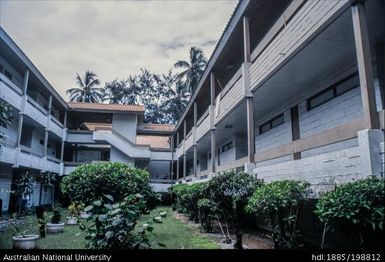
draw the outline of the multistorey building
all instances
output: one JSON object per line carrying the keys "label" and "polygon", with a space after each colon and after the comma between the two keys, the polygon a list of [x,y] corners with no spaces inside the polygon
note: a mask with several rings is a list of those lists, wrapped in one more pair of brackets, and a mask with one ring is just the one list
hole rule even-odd
{"label": "multistorey building", "polygon": [[285,179],[309,180],[316,196],[341,184],[371,175],[384,176],[384,16],[384,1],[377,0],[359,1],[342,0],[334,1],[289,0],[275,1],[245,1],[238,4],[217,45],[183,115],[176,126],[173,135],[176,161],[173,166],[174,178],[179,181],[192,183],[206,180],[216,173],[237,167],[244,167],[246,171],[267,182]]}
{"label": "multistorey building", "polygon": [[0,197],[3,201],[3,210],[7,210],[13,175],[28,169],[36,173],[48,171],[65,176],[81,163],[96,161],[115,161],[124,162],[150,170],[153,185],[159,190],[165,190],[171,183],[193,183],[207,180],[220,172],[239,167],[267,182],[285,179],[308,180],[312,185],[314,197],[338,185],[372,175],[384,177],[384,110],[385,106],[384,25],[384,0],[342,0],[334,1],[302,0],[260,1],[242,0],[236,7],[182,116],[176,126],[143,124],[144,107],[139,105],[117,105],[78,103],[66,103],[6,33],[0,29],[0,99],[13,105],[15,119],[5,131],[9,136],[0,154]]}

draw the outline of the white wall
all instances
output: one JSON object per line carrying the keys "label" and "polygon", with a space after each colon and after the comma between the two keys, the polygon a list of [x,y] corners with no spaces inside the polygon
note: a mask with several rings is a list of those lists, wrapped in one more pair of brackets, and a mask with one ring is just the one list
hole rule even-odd
{"label": "white wall", "polygon": [[122,114],[114,113],[113,116],[112,125],[112,129],[116,131],[130,140],[134,143],[136,142],[136,137],[137,119],[137,115],[135,114]]}
{"label": "white wall", "polygon": [[357,87],[311,110],[307,111],[306,105],[306,101],[302,101],[299,105],[300,133],[300,138],[306,137],[319,132],[339,126],[345,123],[349,122],[362,116],[362,107],[360,91],[358,87]]}
{"label": "white wall", "polygon": [[286,111],[284,114],[284,123],[269,130],[259,135],[259,126],[263,124],[267,121],[278,115],[283,112],[276,113],[269,118],[256,124],[256,128],[255,133],[256,134],[255,141],[255,152],[257,153],[265,151],[279,146],[285,144],[290,143],[292,139],[291,134],[291,128],[290,111]]}
{"label": "white wall", "polygon": [[134,160],[134,159],[129,157],[125,154],[123,153],[119,150],[111,145],[110,157],[110,161],[113,162],[120,162],[129,164],[134,166],[135,161]]}

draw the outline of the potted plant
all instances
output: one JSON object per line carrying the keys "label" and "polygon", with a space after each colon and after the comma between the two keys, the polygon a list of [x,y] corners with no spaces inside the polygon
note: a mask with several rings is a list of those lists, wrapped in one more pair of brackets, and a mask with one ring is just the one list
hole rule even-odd
{"label": "potted plant", "polygon": [[33,230],[32,221],[31,217],[27,217],[25,222],[24,220],[24,222],[16,217],[17,216],[12,216],[12,218],[8,220],[8,223],[12,226],[14,230],[13,239],[13,248],[16,249],[35,249],[36,247],[36,241],[39,237],[39,235],[30,233]]}
{"label": "potted plant", "polygon": [[74,202],[68,207],[68,209],[67,224],[70,225],[76,225],[78,223],[78,219],[77,218],[79,215],[79,204],[78,204]]}
{"label": "potted plant", "polygon": [[86,211],[84,210],[85,206],[83,203],[79,205],[79,209],[81,210],[80,213],[80,218],[85,219],[89,218],[92,214],[92,212]]}
{"label": "potted plant", "polygon": [[61,222],[61,217],[60,206],[58,205],[53,205],[53,214],[51,218],[51,223],[47,223],[47,232],[50,233],[54,234],[56,233],[60,233],[64,231],[64,224],[65,223]]}

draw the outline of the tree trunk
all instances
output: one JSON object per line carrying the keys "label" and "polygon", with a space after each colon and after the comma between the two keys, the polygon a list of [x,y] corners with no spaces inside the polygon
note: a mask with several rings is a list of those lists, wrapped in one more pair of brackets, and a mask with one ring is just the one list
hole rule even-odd
{"label": "tree trunk", "polygon": [[243,249],[242,242],[242,230],[240,226],[238,225],[236,225],[235,229],[236,241],[234,245],[234,248],[237,249]]}

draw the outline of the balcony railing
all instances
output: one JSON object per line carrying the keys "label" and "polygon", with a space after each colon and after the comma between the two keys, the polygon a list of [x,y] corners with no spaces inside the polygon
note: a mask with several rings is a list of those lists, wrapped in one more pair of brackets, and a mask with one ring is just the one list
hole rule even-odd
{"label": "balcony railing", "polygon": [[210,125],[209,110],[208,108],[206,111],[200,118],[197,122],[196,136],[196,140],[199,141],[199,139],[203,137],[210,129]]}
{"label": "balcony railing", "polygon": [[13,82],[0,73],[0,98],[19,110],[21,110],[22,100],[22,90],[16,86]]}
{"label": "balcony railing", "polygon": [[216,105],[214,115],[215,113],[215,123],[219,122],[223,117],[240,103],[244,97],[245,92],[244,91],[242,77],[242,66],[234,75],[222,91],[216,98]]}

